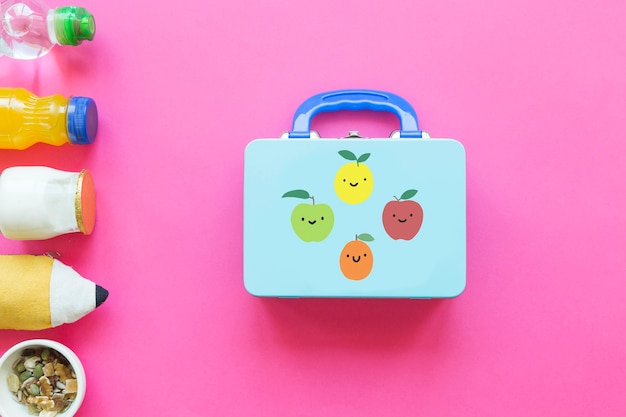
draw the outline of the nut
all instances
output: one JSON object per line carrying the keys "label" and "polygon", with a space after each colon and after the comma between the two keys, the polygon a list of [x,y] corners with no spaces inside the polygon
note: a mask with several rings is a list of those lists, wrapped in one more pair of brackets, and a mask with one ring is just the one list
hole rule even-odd
{"label": "nut", "polygon": [[43,375],[47,377],[50,377],[54,375],[54,367],[53,363],[49,362],[45,364],[43,368]]}
{"label": "nut", "polygon": [[61,363],[58,363],[54,365],[55,373],[55,375],[59,376],[60,381],[64,381],[69,378],[70,378],[71,373],[65,365]]}
{"label": "nut", "polygon": [[27,406],[30,413],[37,414],[41,417],[55,417],[58,412],[62,413],[68,409],[76,397],[78,389],[78,383],[74,370],[59,353],[51,349],[25,349],[18,360],[13,365],[13,372],[7,376],[7,385],[15,400]]}
{"label": "nut", "polygon": [[53,388],[51,384],[49,379],[45,376],[42,376],[39,380],[41,390],[41,394],[45,395],[47,397],[52,397],[53,393]]}

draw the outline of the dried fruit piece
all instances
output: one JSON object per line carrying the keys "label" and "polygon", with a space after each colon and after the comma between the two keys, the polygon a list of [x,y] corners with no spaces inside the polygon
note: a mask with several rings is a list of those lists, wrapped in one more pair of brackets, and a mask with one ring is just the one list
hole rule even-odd
{"label": "dried fruit piece", "polygon": [[66,387],[64,391],[64,393],[77,393],[78,389],[77,379],[67,379],[65,383]]}
{"label": "dried fruit piece", "polygon": [[7,375],[7,385],[15,400],[26,405],[29,413],[43,417],[52,417],[69,409],[77,395],[78,385],[75,372],[62,355],[51,349],[25,349],[12,366],[14,372]]}
{"label": "dried fruit piece", "polygon": [[7,384],[10,391],[14,393],[18,392],[20,388],[21,383],[20,385],[19,377],[13,373],[9,373],[7,377]]}

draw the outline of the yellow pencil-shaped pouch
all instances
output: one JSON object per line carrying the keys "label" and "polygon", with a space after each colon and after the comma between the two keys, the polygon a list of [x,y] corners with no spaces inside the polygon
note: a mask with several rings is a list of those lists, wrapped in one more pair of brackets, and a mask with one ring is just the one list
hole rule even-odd
{"label": "yellow pencil-shaped pouch", "polygon": [[108,291],[95,283],[82,277],[74,269],[51,257],[42,255],[0,255],[0,329],[37,330],[58,326],[62,324],[75,322],[102,304],[108,296]]}

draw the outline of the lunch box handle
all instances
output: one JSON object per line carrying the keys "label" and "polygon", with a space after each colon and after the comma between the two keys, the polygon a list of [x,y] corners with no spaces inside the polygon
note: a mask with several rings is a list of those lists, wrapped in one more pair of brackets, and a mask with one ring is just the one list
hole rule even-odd
{"label": "lunch box handle", "polygon": [[406,100],[399,96],[388,92],[362,89],[347,89],[321,93],[311,97],[301,104],[295,112],[292,130],[288,133],[288,138],[311,138],[310,126],[311,120],[316,114],[324,112],[332,112],[344,110],[366,110],[390,112],[396,115],[400,122],[400,129],[399,136],[405,138],[421,138],[423,132],[419,130],[417,116],[413,108]]}

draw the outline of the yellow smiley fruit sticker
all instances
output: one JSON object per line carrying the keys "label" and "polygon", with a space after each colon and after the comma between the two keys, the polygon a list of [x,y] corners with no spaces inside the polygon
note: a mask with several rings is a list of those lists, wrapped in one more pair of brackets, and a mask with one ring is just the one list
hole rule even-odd
{"label": "yellow smiley fruit sticker", "polygon": [[374,182],[372,173],[368,166],[363,163],[370,157],[370,153],[365,153],[358,157],[350,151],[346,150],[342,150],[338,152],[344,159],[351,161],[340,168],[337,173],[334,182],[334,188],[337,195],[341,200],[349,204],[358,204],[368,199],[373,190]]}

